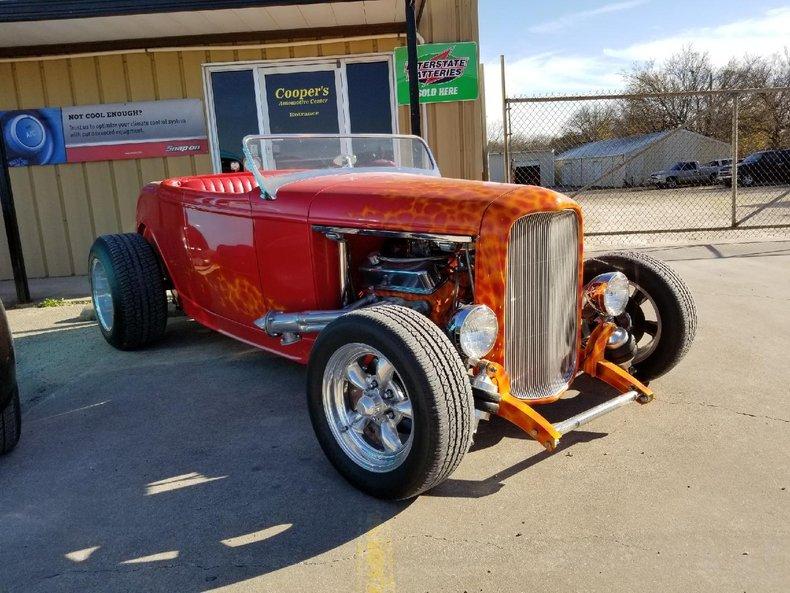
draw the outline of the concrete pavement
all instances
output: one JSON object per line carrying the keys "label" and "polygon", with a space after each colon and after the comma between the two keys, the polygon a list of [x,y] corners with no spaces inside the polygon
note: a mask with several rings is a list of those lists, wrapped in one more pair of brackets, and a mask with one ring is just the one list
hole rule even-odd
{"label": "concrete pavement", "polygon": [[[759,243],[652,250],[682,274],[695,294],[701,324],[693,350],[674,372],[652,383],[658,397],[651,405],[626,407],[568,435],[561,450],[551,455],[502,420],[481,424],[474,447],[450,481],[410,503],[386,503],[366,497],[347,485],[325,460],[313,436],[304,401],[304,369],[209,331],[184,318],[171,319],[166,340],[150,350],[120,353],[106,345],[94,324],[77,320],[82,306],[8,311],[18,349],[24,423],[19,449],[0,460],[0,591],[34,593],[48,591],[234,591],[520,592],[545,589],[596,592],[785,592],[790,581],[790,366],[787,361],[790,330],[790,243]],[[565,416],[578,400],[569,399],[546,414]],[[591,399],[603,390],[586,384]]]}

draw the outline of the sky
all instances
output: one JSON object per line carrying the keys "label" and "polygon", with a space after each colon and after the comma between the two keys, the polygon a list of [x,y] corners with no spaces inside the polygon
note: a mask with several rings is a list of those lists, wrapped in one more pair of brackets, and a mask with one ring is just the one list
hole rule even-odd
{"label": "sky", "polygon": [[635,63],[652,59],[660,62],[686,45],[708,52],[714,65],[724,64],[731,58],[746,55],[768,55],[790,48],[790,1],[749,0],[479,0],[480,56],[485,68],[486,111],[489,122],[501,120],[501,93],[499,55],[505,54],[507,92],[509,96],[520,95],[570,93],[621,89],[622,75]]}

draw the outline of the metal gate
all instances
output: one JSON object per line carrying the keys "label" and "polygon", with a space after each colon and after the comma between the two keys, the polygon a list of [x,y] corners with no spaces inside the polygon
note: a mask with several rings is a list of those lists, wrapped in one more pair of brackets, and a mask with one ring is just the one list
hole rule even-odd
{"label": "metal gate", "polygon": [[519,183],[515,164],[530,158],[553,164],[551,175],[539,174],[540,178],[554,180],[549,186],[578,200],[585,210],[585,229],[587,235],[635,235],[650,236],[658,234],[773,230],[784,236],[790,225],[790,87],[641,94],[603,94],[564,96],[504,97],[504,180]]}

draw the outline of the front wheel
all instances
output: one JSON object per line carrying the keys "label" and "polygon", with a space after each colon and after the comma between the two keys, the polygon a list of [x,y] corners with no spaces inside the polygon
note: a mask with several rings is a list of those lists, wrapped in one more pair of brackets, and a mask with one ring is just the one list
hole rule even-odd
{"label": "front wheel", "polygon": [[308,405],[313,426],[322,449],[339,472],[357,488],[378,498],[403,499],[415,496],[439,484],[453,472],[470,446],[473,432],[474,408],[470,384],[463,364],[449,339],[427,318],[408,308],[387,305],[373,307],[343,315],[322,331],[315,343],[308,366]]}
{"label": "front wheel", "polygon": [[629,299],[626,309],[625,324],[636,341],[637,348],[630,371],[641,380],[647,381],[661,376],[676,366],[689,350],[696,332],[697,318],[695,305],[690,291],[678,274],[663,262],[643,253],[631,252],[612,252],[585,261],[585,283],[600,273],[619,271],[626,275],[631,286]]}

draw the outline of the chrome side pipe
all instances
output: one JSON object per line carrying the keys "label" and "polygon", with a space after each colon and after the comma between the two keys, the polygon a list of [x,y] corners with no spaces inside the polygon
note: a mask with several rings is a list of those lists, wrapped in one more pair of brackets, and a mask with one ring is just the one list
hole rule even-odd
{"label": "chrome side pipe", "polygon": [[254,324],[271,336],[290,334],[315,333],[324,329],[328,324],[350,310],[343,310],[309,311],[291,313],[271,311],[255,321]]}
{"label": "chrome side pipe", "polygon": [[369,294],[343,309],[337,310],[325,310],[294,312],[269,311],[263,316],[254,321],[254,325],[263,330],[270,336],[282,336],[281,342],[285,345],[298,342],[302,333],[317,333],[321,331],[334,320],[351,311],[376,303],[379,299],[374,294]]}

